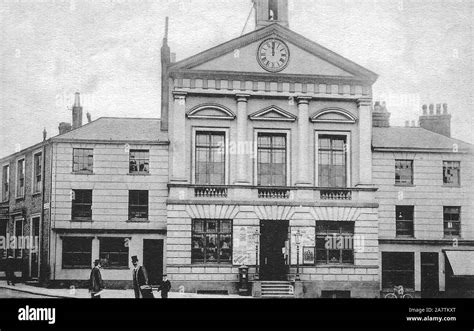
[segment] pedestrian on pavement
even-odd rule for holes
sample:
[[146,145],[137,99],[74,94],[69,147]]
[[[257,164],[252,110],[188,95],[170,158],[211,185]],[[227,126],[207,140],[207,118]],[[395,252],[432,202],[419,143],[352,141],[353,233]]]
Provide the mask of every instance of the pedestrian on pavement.
[[7,285],[10,285],[15,286],[16,278],[14,273],[15,269],[15,260],[11,254],[9,254],[7,260],[6,259],[5,270],[7,282]]
[[132,263],[134,267],[133,272],[133,285],[135,293],[135,298],[139,299],[140,297],[145,299],[154,298],[151,287],[148,283],[148,277],[146,271],[144,267],[139,265],[137,256],[132,256]]
[[91,298],[94,299],[99,299],[101,298],[100,293],[104,288],[103,280],[102,279],[100,270],[101,266],[100,264],[100,260],[95,260],[94,262],[94,266],[91,271],[90,277],[90,281],[89,290],[91,294]]
[[158,289],[158,291],[161,291],[161,295],[162,299],[167,299],[168,297],[168,292],[169,292],[171,288],[171,284],[170,282],[167,278],[167,274],[163,274],[163,279]]

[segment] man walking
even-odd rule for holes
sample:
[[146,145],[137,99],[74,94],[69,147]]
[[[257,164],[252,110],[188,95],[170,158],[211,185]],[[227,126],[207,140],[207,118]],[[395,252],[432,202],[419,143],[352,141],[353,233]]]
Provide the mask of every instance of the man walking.
[[94,299],[99,299],[101,298],[100,293],[104,288],[103,281],[101,276],[100,267],[100,260],[95,260],[94,262],[94,266],[92,269],[90,277],[90,283],[89,290],[91,294],[91,298]]
[[133,285],[135,293],[135,298],[154,298],[151,287],[148,284],[148,279],[146,271],[144,267],[139,265],[137,256],[132,256],[132,263],[134,267],[133,272]]
[[15,286],[15,282],[16,278],[14,273],[15,269],[15,261],[12,255],[10,254],[9,253],[5,266],[5,272],[7,281],[7,285],[10,285]]
[[167,275],[165,274],[164,273],[162,282],[160,285],[158,289],[158,291],[161,291],[161,295],[162,299],[167,299],[168,297],[168,292],[169,292],[171,288],[171,284],[169,280],[167,279]]

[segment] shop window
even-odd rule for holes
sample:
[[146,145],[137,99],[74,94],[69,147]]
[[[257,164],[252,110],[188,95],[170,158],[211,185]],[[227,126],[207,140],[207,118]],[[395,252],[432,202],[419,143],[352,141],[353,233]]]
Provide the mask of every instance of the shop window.
[[323,264],[354,264],[354,222],[328,221],[317,221],[316,226],[316,263]]
[[120,238],[110,237],[108,238],[100,238],[100,258],[102,267],[112,269],[129,268],[129,238]]
[[62,264],[63,268],[75,268],[79,269],[86,268],[90,268],[92,264],[92,238],[82,237],[62,237]]
[[382,252],[382,287],[385,289],[393,289],[393,287],[401,285],[407,289],[414,289],[414,252]]
[[232,263],[232,221],[228,220],[193,220],[192,227],[192,263],[207,263],[211,264],[216,263]]

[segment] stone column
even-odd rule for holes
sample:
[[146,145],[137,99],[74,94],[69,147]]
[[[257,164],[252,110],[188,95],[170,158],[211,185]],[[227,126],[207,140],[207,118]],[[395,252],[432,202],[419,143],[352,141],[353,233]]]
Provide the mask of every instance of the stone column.
[[296,185],[305,186],[311,186],[311,181],[309,173],[310,166],[309,161],[310,150],[309,149],[310,144],[309,133],[309,103],[312,97],[297,97],[298,107],[298,141],[296,142],[298,146],[297,167],[297,176]]
[[171,182],[187,182],[187,177],[185,171],[186,167],[185,146],[185,135],[186,137],[185,126],[186,92],[173,92],[174,100],[172,118],[172,128],[170,137],[171,143],[171,149],[170,153],[172,160],[171,165],[172,163]]
[[237,146],[232,150],[235,150],[237,154],[237,174],[235,184],[250,184],[248,166],[248,161],[249,157],[248,153],[248,149],[251,148],[251,144],[248,143],[247,130],[248,121],[247,120],[248,113],[247,108],[249,95],[245,94],[236,94],[237,104]]
[[371,185],[372,183],[372,151],[371,147],[372,137],[372,101],[370,98],[358,99],[359,119],[359,181],[358,186]]

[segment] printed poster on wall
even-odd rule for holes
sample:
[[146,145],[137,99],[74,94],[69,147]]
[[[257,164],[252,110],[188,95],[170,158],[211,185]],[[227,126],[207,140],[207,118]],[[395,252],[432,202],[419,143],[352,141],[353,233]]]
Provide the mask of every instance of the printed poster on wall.
[[255,265],[256,255],[255,257],[256,251],[255,240],[254,235],[255,231],[259,229],[257,226],[233,226],[233,265]]

